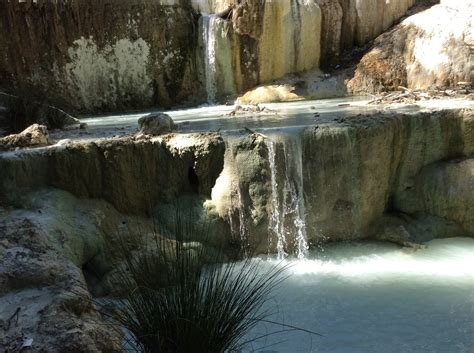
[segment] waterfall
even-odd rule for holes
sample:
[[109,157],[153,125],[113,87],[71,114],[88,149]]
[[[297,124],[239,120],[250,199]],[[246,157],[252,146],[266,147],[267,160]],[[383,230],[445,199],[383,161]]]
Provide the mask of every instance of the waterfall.
[[[268,251],[277,253],[277,259],[282,260],[291,255],[299,259],[307,258],[308,249],[305,218],[305,212],[301,137],[298,133],[291,132],[278,135],[278,140],[266,137],[257,143],[234,136],[229,136],[225,139],[226,147],[224,168],[213,189],[212,197],[217,209],[226,212],[221,215],[227,218],[233,239],[239,240],[244,254],[248,254],[249,250],[261,249],[262,241],[268,240]],[[247,159],[253,171],[250,175],[245,167]],[[254,173],[259,174],[255,179]]]
[[281,204],[279,196],[277,176],[276,167],[276,161],[275,142],[271,140],[267,140],[267,144],[269,159],[269,164],[271,172],[272,201],[272,212],[269,218],[269,231],[275,235],[277,239],[276,250],[277,248],[277,256],[278,260],[282,260],[288,255],[285,251],[286,245],[286,238],[284,232],[282,217],[282,213]]
[[210,15],[202,15],[202,38],[204,53],[203,51],[204,63],[205,84],[207,95],[207,99],[208,103],[216,103],[217,87],[216,79],[217,75],[216,48],[217,41],[216,37],[217,27],[217,16],[208,14]]
[[244,207],[242,199],[242,195],[239,186],[237,186],[237,192],[239,204],[238,210],[239,212],[239,233],[243,251],[246,256],[248,255],[249,241],[248,241],[246,224],[245,221]]
[[269,233],[277,237],[277,257],[281,260],[287,256],[288,236],[294,236],[294,252],[298,259],[302,259],[306,257],[308,250],[307,236],[306,232],[304,199],[302,157],[301,141],[298,136],[289,135],[284,141],[283,146],[284,172],[284,181],[281,190],[283,197],[280,197],[280,193],[278,180],[277,155],[274,141],[268,140],[266,142],[268,150],[269,165],[271,173],[271,187],[272,191],[271,214],[269,218]]
[[[229,220],[230,229],[233,236],[240,239],[242,250],[246,256],[249,246],[249,241],[247,232],[245,212],[245,206],[243,201],[242,194],[240,187],[237,173],[234,170],[232,173],[236,179],[232,179],[230,189],[232,190],[230,195],[232,207],[228,211],[227,216]],[[226,147],[226,151],[233,159],[234,150],[234,146],[233,141],[227,140],[225,141]],[[238,217],[238,225],[234,220],[234,213],[237,209]]]

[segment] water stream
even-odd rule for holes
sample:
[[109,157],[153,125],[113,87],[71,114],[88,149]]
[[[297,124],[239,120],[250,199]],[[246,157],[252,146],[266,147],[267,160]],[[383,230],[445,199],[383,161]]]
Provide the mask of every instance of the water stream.
[[212,104],[216,102],[217,87],[216,80],[217,71],[216,54],[216,28],[217,16],[209,14],[202,16],[202,38],[204,53],[203,52],[204,63],[205,85],[207,96],[207,101]]
[[308,250],[308,246],[306,232],[304,199],[301,140],[299,134],[291,133],[281,134],[280,139],[282,147],[281,149],[283,165],[280,172],[278,169],[276,144],[274,140],[275,136],[271,137],[266,140],[266,144],[268,151],[268,159],[271,176],[271,213],[269,216],[269,236],[276,238],[277,259],[282,260],[292,251],[287,247],[292,243],[293,252],[297,258],[302,259],[306,257]]
[[[287,257],[286,248],[287,245],[282,219],[283,210],[281,208],[282,205],[280,199],[278,184],[276,165],[276,159],[275,142],[272,140],[268,140],[267,145],[269,157],[269,164],[271,172],[272,200],[271,208],[272,210],[269,219],[269,224],[270,240],[272,240],[272,236],[276,237],[277,242],[276,243],[277,259],[282,260]],[[269,247],[270,251],[273,246],[272,241],[270,241]]]

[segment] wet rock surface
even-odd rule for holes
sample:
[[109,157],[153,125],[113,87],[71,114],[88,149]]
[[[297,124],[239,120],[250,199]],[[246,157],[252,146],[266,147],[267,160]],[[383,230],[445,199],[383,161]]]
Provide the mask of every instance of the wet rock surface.
[[[426,241],[430,239],[430,230],[439,229],[431,233],[433,237],[450,236],[449,229],[462,229],[470,224],[463,219],[450,217],[421,207],[410,209],[408,204],[398,204],[399,195],[409,195],[412,203],[423,202],[423,196],[411,190],[421,171],[436,162],[464,156],[469,157],[473,154],[472,123],[472,109],[411,114],[380,113],[359,115],[335,120],[329,123],[300,129],[299,133],[275,135],[252,135],[232,144],[232,153],[227,152],[223,172],[217,181],[212,193],[212,198],[222,219],[230,219],[235,228],[243,211],[245,222],[244,232],[254,244],[268,246],[268,220],[276,213],[272,204],[272,173],[269,161],[269,143],[274,142],[277,191],[281,200],[297,196],[288,194],[297,190],[298,178],[302,178],[305,219],[306,232],[310,242],[315,243],[331,240],[350,240],[382,235],[383,229],[374,230],[374,225],[386,214],[402,212],[412,215],[412,219],[400,225],[411,224],[407,233],[424,234],[418,238],[404,239],[400,234],[398,243]],[[458,208],[472,214],[466,201],[461,197]],[[295,205],[290,202],[288,208],[284,208],[290,220],[298,219],[290,215]],[[446,188],[456,188],[457,182],[454,178],[447,184]],[[302,160],[301,176],[297,170],[297,158]],[[295,149],[295,141],[301,141],[301,150]],[[433,218],[429,220],[417,214],[422,213]],[[396,239],[392,230],[387,238]],[[473,182],[466,178],[464,186]],[[465,230],[464,235],[469,235],[470,231]],[[463,234],[456,230],[452,234]]]
[[395,211],[400,209],[392,197],[412,187],[413,181],[423,168],[440,160],[472,155],[472,111],[444,111],[432,113],[422,113],[414,116],[399,114],[376,116],[359,116],[352,119],[343,119],[339,127],[325,126],[307,129],[304,134],[305,192],[308,232],[311,236],[332,239],[350,239],[363,237],[369,235],[371,224],[388,211]]
[[[186,0],[156,1],[150,0],[116,1],[108,0],[100,3],[90,0],[79,0],[70,2],[38,1],[27,0],[0,3],[0,34],[0,47],[5,48],[5,54],[0,59],[0,79],[8,87],[8,82],[29,83],[72,108],[85,112],[94,112],[196,103],[209,100],[209,94],[216,90],[215,98],[224,99],[261,84],[267,84],[286,75],[324,67],[336,67],[343,50],[366,43],[384,31],[406,12],[414,0],[348,0],[328,1],[324,0],[266,1],[255,0],[235,1],[202,1]],[[211,58],[211,65],[206,68],[206,56]]]
[[435,163],[424,168],[417,174],[413,181],[413,185],[401,191],[395,195],[394,202],[395,207],[401,211],[410,214],[428,214],[461,226],[466,235],[474,236],[474,159],[461,159],[445,162]]
[[[249,130],[225,139],[218,133],[164,135],[159,137],[131,136],[109,139],[66,141],[50,147],[0,153],[0,306],[0,337],[11,347],[16,347],[32,337],[34,347],[44,351],[61,352],[65,347],[74,351],[117,351],[119,336],[109,330],[92,304],[90,294],[103,295],[117,290],[112,271],[120,262],[116,233],[121,230],[152,232],[155,226],[151,216],[167,229],[172,231],[174,209],[193,209],[193,222],[213,225],[205,240],[213,245],[236,249],[242,246],[250,251],[265,252],[275,250],[277,238],[274,215],[277,209],[283,223],[283,229],[295,232],[303,219],[308,241],[313,245],[319,242],[373,238],[416,248],[423,242],[440,237],[474,235],[473,186],[474,122],[472,109],[452,110],[408,114],[376,113],[347,116],[276,135],[259,133]],[[288,237],[287,252],[297,246],[294,236]],[[274,191],[280,200],[276,210]]]
[[158,103],[163,106],[180,103],[196,92],[199,86],[196,80],[193,62],[195,42],[193,10],[189,1],[165,2],[151,0],[111,1],[98,2],[91,0],[68,1],[64,2],[27,0],[0,3],[0,16],[1,30],[0,46],[5,49],[0,61],[0,80],[8,85],[13,81],[26,82],[36,85],[51,97],[58,97],[68,105],[83,111],[91,111],[142,108]]

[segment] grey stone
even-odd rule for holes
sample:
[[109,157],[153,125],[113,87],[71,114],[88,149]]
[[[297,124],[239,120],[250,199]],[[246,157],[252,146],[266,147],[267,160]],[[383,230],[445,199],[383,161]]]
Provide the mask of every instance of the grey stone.
[[166,114],[162,113],[158,113],[154,114],[150,114],[146,116],[142,117],[138,120],[139,128],[140,128],[139,135],[160,135],[164,134],[169,133],[177,129],[177,127],[170,116]]

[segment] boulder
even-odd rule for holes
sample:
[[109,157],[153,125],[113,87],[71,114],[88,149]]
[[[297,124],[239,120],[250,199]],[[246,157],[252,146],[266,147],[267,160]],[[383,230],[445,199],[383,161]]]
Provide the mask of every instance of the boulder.
[[49,144],[49,140],[48,131],[46,126],[37,124],[34,124],[29,127],[20,133],[10,135],[0,139],[0,150],[9,150],[19,148],[33,147],[44,146]]
[[140,128],[139,135],[160,135],[172,132],[174,130],[176,130],[177,126],[169,115],[162,113],[157,113],[155,114],[150,114],[146,116],[142,117],[138,120],[139,128]]
[[286,84],[282,85],[272,85],[260,86],[254,89],[250,90],[241,96],[237,98],[236,103],[239,104],[254,104],[267,103],[286,102],[298,100],[304,99],[295,93],[294,92],[295,88],[293,86]]
[[474,61],[472,53],[472,47],[474,40],[472,14],[474,10],[474,3],[464,2],[447,4],[443,3],[409,17],[392,30],[380,36],[376,39],[373,47],[361,60],[356,68],[354,76],[348,84],[348,90],[355,94],[363,92],[376,93],[386,90],[395,90],[402,86],[412,89],[427,89],[439,87],[455,86],[460,82],[474,82]]

